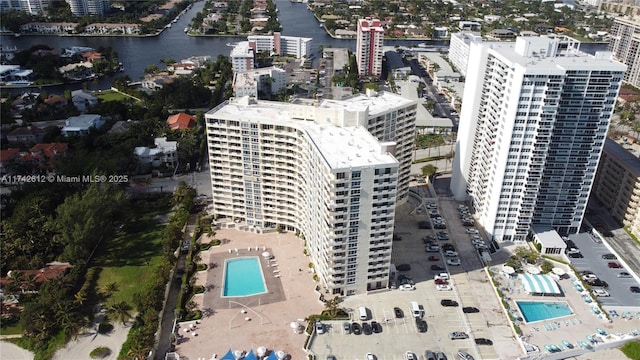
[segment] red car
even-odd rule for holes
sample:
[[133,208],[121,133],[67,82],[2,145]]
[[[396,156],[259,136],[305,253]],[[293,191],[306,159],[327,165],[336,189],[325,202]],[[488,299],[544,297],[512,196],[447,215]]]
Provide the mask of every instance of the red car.
[[448,283],[448,281],[447,280],[439,279],[435,279],[434,282],[437,285],[447,285]]
[[441,259],[437,256],[429,256],[428,259],[430,261],[438,261]]
[[609,262],[608,265],[609,268],[616,268],[614,269],[622,268],[622,265],[620,263],[614,262]]

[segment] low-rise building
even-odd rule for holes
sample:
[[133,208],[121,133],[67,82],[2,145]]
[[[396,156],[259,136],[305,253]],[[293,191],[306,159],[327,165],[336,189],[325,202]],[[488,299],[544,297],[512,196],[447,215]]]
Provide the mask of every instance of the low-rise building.
[[168,125],[171,130],[188,130],[196,127],[197,125],[195,116],[189,114],[183,113],[179,113],[168,117],[167,122]]
[[85,90],[79,89],[81,90],[75,90],[71,92],[72,100],[75,107],[81,112],[83,112],[92,107],[98,104],[99,99],[90,92]]
[[255,48],[256,52],[267,52],[282,56],[286,55],[291,56],[295,56],[298,60],[309,56],[312,52],[311,47],[313,42],[313,38],[308,38],[289,36],[282,36],[280,32],[276,32],[272,35],[249,35],[246,40],[255,42],[256,46]]
[[11,162],[17,160],[15,159],[19,156],[20,150],[17,148],[10,148],[6,149],[0,150],[0,174],[6,174],[10,171],[7,168],[7,164]]
[[29,144],[36,143],[41,141],[44,135],[44,131],[36,127],[32,126],[27,126],[25,127],[19,127],[13,130],[7,134],[7,140],[9,144]]
[[250,96],[256,98],[268,98],[278,93],[279,90],[286,87],[286,71],[276,67],[271,67],[267,68],[261,68],[234,74],[233,85],[234,93],[236,97]]
[[178,161],[177,151],[178,145],[177,141],[167,141],[166,137],[154,138],[154,148],[146,147],[137,147],[133,150],[138,162],[142,166],[152,168],[152,167],[156,168],[163,165],[169,168],[176,168]]
[[153,90],[157,90],[162,88],[166,85],[172,83],[177,77],[177,75],[170,74],[166,72],[162,72],[155,74],[147,74],[141,82],[141,86],[146,89]]
[[66,156],[68,149],[68,143],[39,143],[30,148],[28,152],[20,153],[19,162],[26,164],[39,171],[48,171],[54,167],[54,162],[56,158]]
[[73,136],[77,136],[86,135],[91,128],[99,129],[104,125],[105,121],[100,115],[96,114],[86,114],[82,115],[71,117],[65,120],[65,126],[61,130],[62,135],[66,137]]

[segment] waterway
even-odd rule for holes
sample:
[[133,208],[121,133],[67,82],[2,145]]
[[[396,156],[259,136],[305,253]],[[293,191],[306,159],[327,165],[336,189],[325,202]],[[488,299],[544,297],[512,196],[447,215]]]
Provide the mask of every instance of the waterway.
[[[183,29],[189,26],[191,20],[204,6],[204,1],[199,1],[194,4],[177,22],[157,36],[145,37],[99,37],[77,36],[53,36],[25,35],[18,37],[6,35],[0,36],[0,42],[3,47],[25,49],[38,44],[45,44],[51,47],[58,48],[77,46],[100,47],[110,47],[117,51],[125,69],[123,73],[105,77],[96,81],[84,84],[91,89],[105,89],[110,87],[114,77],[128,75],[133,81],[138,80],[143,76],[145,67],[154,63],[162,67],[159,60],[171,58],[177,60],[193,56],[210,56],[214,59],[219,55],[228,56],[231,49],[225,44],[245,40],[247,37],[204,37],[188,36]],[[293,3],[289,0],[275,0],[278,10],[279,20],[283,27],[282,31],[283,35],[309,37],[314,39],[313,43],[316,50],[320,47],[339,47],[355,49],[356,39],[334,39],[327,34],[304,3]],[[414,46],[422,42],[436,46],[447,46],[449,41],[385,40],[385,45]],[[589,52],[606,49],[606,45],[583,44],[583,50]],[[76,84],[72,87],[80,88],[83,84]]]

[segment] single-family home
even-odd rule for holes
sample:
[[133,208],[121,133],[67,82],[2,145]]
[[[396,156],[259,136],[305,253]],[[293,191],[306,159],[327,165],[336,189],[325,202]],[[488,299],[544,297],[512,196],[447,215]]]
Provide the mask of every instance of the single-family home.
[[197,124],[195,116],[184,113],[179,113],[168,117],[167,123],[171,130],[188,130],[196,127]]
[[55,158],[62,156],[66,156],[68,148],[68,143],[39,143],[30,148],[29,151],[20,155],[20,162],[30,165],[40,170],[45,170],[53,168]]
[[32,126],[28,126],[26,127],[19,127],[13,130],[7,134],[7,142],[10,144],[27,144],[36,143],[41,141],[44,135],[44,131],[36,127]]
[[71,117],[65,120],[66,125],[62,128],[61,132],[65,137],[72,136],[76,136],[83,135],[87,134],[90,128],[94,128],[98,129],[102,127],[105,122],[100,115],[96,114],[86,114],[82,115]]
[[94,96],[91,92],[81,89],[79,90],[75,90],[71,92],[72,100],[73,104],[79,111],[84,112],[89,108],[98,104],[98,98]]
[[0,174],[5,174],[8,172],[7,167],[7,163],[14,160],[19,156],[20,150],[16,148],[7,148],[9,149],[0,150]]
[[16,285],[24,292],[35,292],[44,282],[67,274],[73,266],[68,263],[56,262],[49,262],[42,269],[14,270],[9,270],[6,277],[0,278],[0,287],[4,288],[9,283],[15,278],[16,273],[20,273],[22,275],[28,276],[32,278],[32,283],[28,283],[24,281]]
[[177,149],[178,146],[177,141],[167,141],[167,137],[163,137],[159,138],[154,139],[155,148],[143,147],[138,147],[134,148],[134,152],[139,164],[145,167],[157,167],[164,165],[169,168],[175,168],[178,162]]

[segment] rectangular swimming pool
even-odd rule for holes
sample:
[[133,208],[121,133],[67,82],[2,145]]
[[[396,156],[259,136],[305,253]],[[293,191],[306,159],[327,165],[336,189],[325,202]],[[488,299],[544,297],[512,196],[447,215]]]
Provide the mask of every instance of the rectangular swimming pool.
[[555,302],[533,301],[515,301],[526,322],[533,322],[546,320],[566,316],[572,315],[573,311],[566,302]]
[[248,296],[266,293],[267,289],[260,263],[258,257],[240,257],[242,258],[229,259],[225,260],[224,275],[224,283],[222,293],[222,297],[237,297]]

